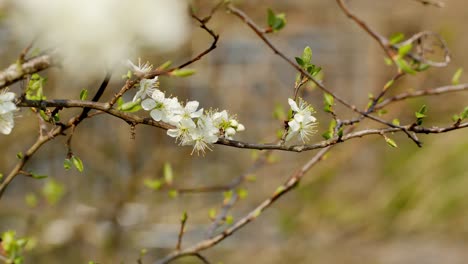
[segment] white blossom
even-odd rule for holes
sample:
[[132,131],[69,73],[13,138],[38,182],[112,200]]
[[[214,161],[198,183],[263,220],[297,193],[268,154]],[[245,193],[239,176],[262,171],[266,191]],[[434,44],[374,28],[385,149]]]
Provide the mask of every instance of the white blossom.
[[171,137],[175,137],[177,141],[178,141],[180,145],[190,145],[193,143],[193,139],[191,135],[196,127],[195,123],[190,119],[185,119],[180,122],[179,122],[176,128],[167,130],[167,135]]
[[151,97],[153,93],[159,85],[158,80],[158,76],[157,76],[152,79],[144,79],[140,80],[139,87],[139,89],[135,95],[133,99],[133,102],[135,102],[139,99],[144,99],[148,96],[150,96]]
[[304,144],[310,139],[308,138],[316,132],[317,120],[312,114],[314,110],[309,104],[300,98],[299,99],[299,105],[293,100],[289,97],[288,102],[291,107],[293,111],[293,117],[289,120],[288,125],[288,129],[286,139],[287,142],[298,135]]
[[143,76],[151,71],[153,66],[148,62],[147,62],[144,64],[141,63],[141,59],[139,57],[138,62],[138,66],[134,64],[131,60],[127,60],[127,65],[132,69],[133,73],[139,77],[143,77]]

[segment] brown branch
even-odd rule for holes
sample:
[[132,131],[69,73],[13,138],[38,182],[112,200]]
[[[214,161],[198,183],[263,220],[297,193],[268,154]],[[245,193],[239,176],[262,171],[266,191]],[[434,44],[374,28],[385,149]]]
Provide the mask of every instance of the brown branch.
[[441,8],[445,6],[445,3],[440,1],[424,0],[412,0],[418,2],[424,5],[430,5]]
[[334,99],[353,111],[362,115],[374,121],[385,125],[390,127],[397,128],[401,130],[420,147],[422,146],[421,142],[413,135],[408,132],[404,127],[396,125],[392,123],[377,117],[370,115],[365,112],[360,110],[355,106],[347,102],[329,89],[321,82],[317,80],[309,73],[303,69],[297,64],[290,59],[283,53],[276,48],[269,40],[263,30],[259,26],[255,24],[251,18],[247,16],[244,12],[237,8],[232,5],[228,5],[227,8],[230,12],[239,18],[256,33],[259,38],[271,49],[272,49],[275,54],[279,56],[294,68],[305,76],[309,78],[312,82],[316,84],[318,88],[324,92],[328,93],[333,96]]
[[[313,144],[303,145],[293,145],[287,146],[280,144],[264,144],[250,143],[227,139],[223,138],[219,138],[216,144],[245,149],[270,150],[280,150],[285,151],[300,152],[323,148],[337,144],[353,138],[359,137],[363,135],[376,134],[376,131],[382,131],[386,133],[402,131],[407,134],[410,132],[419,133],[433,132],[441,130],[441,131],[446,132],[456,129],[460,129],[466,127],[466,123],[463,123],[458,127],[447,130],[444,128],[427,128],[424,132],[413,125],[403,125],[392,127],[385,129],[365,130],[348,134],[341,137],[336,137]],[[34,107],[42,109],[46,107],[62,107],[66,108],[77,107],[81,108],[86,107],[102,111],[119,118],[127,122],[135,125],[139,124],[143,124],[166,129],[174,128],[172,125],[161,122],[157,122],[150,118],[145,118],[123,112],[110,108],[108,103],[101,103],[88,101],[74,100],[50,100],[38,101],[24,100],[18,104],[18,106],[27,107]]]
[[384,100],[376,105],[374,109],[380,109],[394,102],[416,97],[427,96],[440,95],[442,94],[454,92],[468,90],[468,83],[464,83],[464,84],[445,86],[439,87],[437,88],[420,90],[409,92],[402,93],[389,98]]
[[178,258],[182,255],[197,254],[202,251],[214,246],[233,234],[247,224],[255,220],[262,212],[268,208],[277,200],[282,196],[296,187],[299,182],[310,169],[317,163],[321,161],[330,148],[330,147],[321,150],[315,155],[305,164],[303,165],[301,169],[291,175],[289,179],[274,192],[273,195],[265,200],[259,205],[245,216],[237,221],[230,227],[225,230],[220,234],[217,235],[212,238],[204,240],[186,249],[178,251],[175,251],[158,261],[154,263],[158,264],[166,264]]
[[181,225],[178,237],[177,246],[176,244],[176,249],[177,251],[180,250],[182,242],[182,239],[185,231],[185,227],[188,217],[187,213],[185,211],[181,219]]
[[377,32],[370,28],[366,23],[351,12],[344,2],[344,0],[337,0],[337,2],[342,11],[361,28],[375,40],[376,40],[381,47],[387,55],[389,58],[393,60],[393,54],[391,48],[390,48],[388,39],[384,37]]
[[0,72],[0,89],[12,84],[24,78],[25,75],[36,73],[48,68],[54,65],[54,61],[50,55],[42,55],[30,59],[21,64],[17,63],[11,65],[4,70]]

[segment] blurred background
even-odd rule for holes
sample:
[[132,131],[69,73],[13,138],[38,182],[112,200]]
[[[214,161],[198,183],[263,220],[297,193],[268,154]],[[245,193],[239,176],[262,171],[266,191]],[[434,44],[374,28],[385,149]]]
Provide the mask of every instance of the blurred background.
[[[50,177],[40,180],[18,176],[7,189],[0,204],[0,232],[12,229],[21,237],[32,237],[25,263],[87,263],[90,259],[100,263],[136,263],[141,249],[148,249],[142,263],[151,263],[174,249],[177,239],[180,218],[185,210],[189,216],[183,246],[189,246],[206,237],[211,221],[209,215],[220,210],[224,197],[222,192],[170,194],[172,189],[226,185],[250,169],[258,152],[216,145],[204,156],[191,155],[191,147],[179,147],[161,129],[137,125],[134,137],[128,124],[110,116],[99,115],[82,123],[75,131],[72,143],[74,153],[82,159],[85,169],[83,173],[73,170],[65,171],[62,165],[67,153],[65,137],[60,137],[42,147],[25,168]],[[467,129],[436,135],[419,135],[424,144],[420,149],[403,134],[390,135],[400,147],[391,149],[380,136],[372,136],[348,141],[333,148],[325,161],[321,162],[308,173],[297,189],[284,196],[256,220],[232,236],[202,254],[215,263],[466,263],[468,239],[468,156]],[[217,49],[189,67],[197,69],[197,74],[184,79],[161,77],[161,89],[184,100],[199,100],[201,107],[224,109],[237,116],[247,129],[236,138],[248,142],[273,142],[283,123],[272,116],[276,107],[288,109],[287,98],[292,96],[295,72],[269,50],[261,40],[237,18],[220,9],[208,24],[220,37]],[[376,43],[342,13],[335,2],[322,0],[266,1],[237,1],[238,6],[260,25],[266,26],[266,8],[286,14],[287,26],[269,38],[289,57],[300,56],[304,47],[311,46],[313,53],[312,62],[323,68],[325,85],[361,109],[366,106],[369,93],[377,94],[395,71],[384,63],[384,54]],[[450,84],[452,76],[459,67],[468,69],[466,1],[447,0],[444,8],[425,6],[410,0],[377,1],[349,0],[350,8],[385,37],[401,32],[408,36],[423,30],[438,32],[445,38],[453,56],[452,64],[445,68],[433,68],[415,76],[406,76],[397,82],[388,95]],[[236,221],[273,193],[298,167],[314,155],[313,151],[302,153],[274,152],[266,164],[254,172],[241,187],[248,195],[236,203],[231,215]],[[392,105],[383,119],[399,118],[403,124],[413,121],[415,112],[425,103],[429,110],[425,125],[449,126],[453,114],[459,113],[467,105],[468,93],[463,92],[408,100]],[[0,172],[6,175],[16,162],[16,153],[26,150],[37,138],[38,119],[30,110],[22,109],[18,116],[13,134],[0,137]],[[181,64],[210,46],[212,39],[192,21],[188,39],[182,47],[172,52],[163,52],[148,46],[138,56],[156,66],[168,60]],[[48,78],[44,94],[50,99],[77,99],[81,89],[86,88],[93,94],[101,82],[100,78],[76,79],[56,67],[40,73]],[[4,22],[0,28],[0,69],[15,62],[24,46],[15,39],[9,27]],[[322,110],[322,92],[307,86],[301,95],[318,110],[319,131],[311,141],[318,142],[331,119]],[[145,181],[162,178],[164,163],[169,163],[175,175],[172,186],[156,191],[145,185]],[[110,99],[125,81],[119,77],[128,71],[122,67],[115,72],[104,99]],[[192,1],[200,17],[207,15],[215,1]],[[337,105],[337,113],[343,119],[355,115]],[[62,110],[62,120],[77,114],[79,110]],[[375,123],[366,121],[359,125],[360,129],[381,127]],[[8,7],[1,7],[2,22],[8,18]],[[186,258],[174,263],[198,263],[196,259]],[[127,101],[133,97],[134,90],[124,96]],[[21,88],[17,84],[9,88],[17,92]]]

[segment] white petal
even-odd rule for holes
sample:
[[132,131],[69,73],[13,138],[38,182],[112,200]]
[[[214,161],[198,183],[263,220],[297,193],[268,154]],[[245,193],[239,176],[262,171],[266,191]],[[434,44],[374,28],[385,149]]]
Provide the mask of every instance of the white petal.
[[185,108],[187,112],[192,113],[196,111],[199,105],[199,102],[197,101],[190,101],[186,104]]
[[155,109],[150,112],[150,116],[156,121],[161,121],[161,120],[163,117],[163,113],[162,111],[158,109]]
[[142,98],[142,100],[145,96],[145,91],[142,89],[140,89],[135,95],[132,101],[135,102],[140,98]]
[[305,118],[304,119],[304,115],[297,113],[294,115],[294,120],[300,123],[301,122],[303,122]]
[[149,99],[149,98],[141,102],[141,105],[144,110],[148,111],[154,109],[156,107],[156,103],[153,99]]
[[238,125],[238,121],[234,119],[231,119],[230,121],[230,125],[233,127],[237,127]]
[[244,131],[245,130],[245,126],[242,124],[238,124],[237,129],[237,131]]
[[293,111],[295,112],[299,112],[300,110],[296,102],[290,98],[288,98],[288,103]]
[[230,127],[226,129],[225,133],[227,136],[231,136],[235,135],[236,131],[234,128]]
[[0,94],[0,101],[10,101],[14,100],[15,96],[16,95],[12,92],[6,92],[2,94]]
[[159,102],[163,102],[165,98],[165,94],[159,90],[157,89],[155,89],[151,96],[155,101]]
[[203,108],[199,109],[198,111],[194,112],[189,116],[192,118],[198,118],[202,116],[203,114]]
[[179,129],[168,129],[167,131],[167,135],[171,137],[176,137],[180,136],[180,132]]
[[0,133],[7,135],[10,134],[14,126],[13,112],[7,112],[7,113],[0,115]]
[[2,114],[13,111],[17,109],[16,105],[12,102],[8,101],[9,102],[0,103],[0,114]]
[[288,122],[288,127],[289,125],[290,130],[294,131],[298,131],[300,128],[300,124],[295,120]]

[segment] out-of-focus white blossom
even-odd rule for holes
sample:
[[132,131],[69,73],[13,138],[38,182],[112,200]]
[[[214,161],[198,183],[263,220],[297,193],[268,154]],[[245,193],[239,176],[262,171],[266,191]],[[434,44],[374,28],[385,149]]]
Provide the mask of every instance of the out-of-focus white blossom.
[[288,125],[289,128],[287,132],[286,141],[288,141],[297,136],[305,143],[308,141],[310,136],[316,133],[317,119],[311,114],[315,112],[313,108],[306,102],[301,98],[299,98],[299,105],[293,100],[289,97],[288,102],[293,112],[293,117],[289,120]]
[[63,58],[62,66],[67,72],[75,77],[87,77],[101,75],[103,71],[130,57],[134,57],[142,47],[150,47],[154,50],[161,51],[171,50],[179,47],[184,42],[189,30],[189,19],[186,0],[140,0],[136,1],[128,0],[49,0],[45,1],[31,0],[6,0],[10,3],[11,11],[7,14],[12,33],[16,34],[23,46],[27,45],[34,39],[38,40],[34,43],[42,49],[56,49]]

